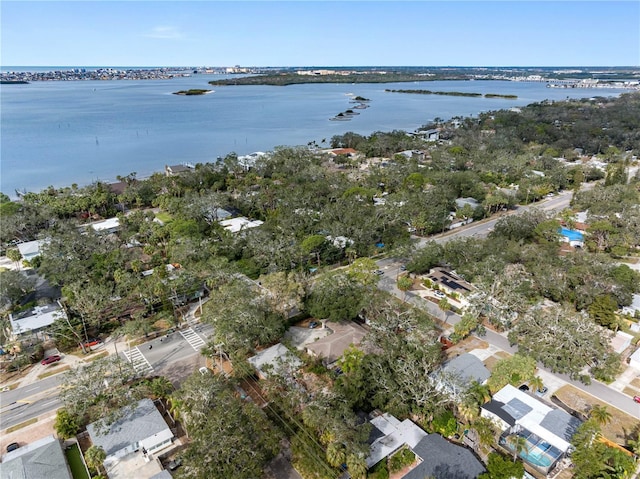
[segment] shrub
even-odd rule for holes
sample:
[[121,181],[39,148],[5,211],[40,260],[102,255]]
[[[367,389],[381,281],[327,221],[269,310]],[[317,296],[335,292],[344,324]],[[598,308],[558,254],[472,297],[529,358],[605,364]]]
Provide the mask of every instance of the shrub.
[[389,458],[389,468],[390,472],[394,473],[400,471],[405,467],[412,464],[415,460],[415,456],[413,452],[407,448],[403,448],[403,449]]
[[387,462],[383,460],[376,465],[371,469],[367,475],[367,479],[389,479],[389,470],[387,464]]

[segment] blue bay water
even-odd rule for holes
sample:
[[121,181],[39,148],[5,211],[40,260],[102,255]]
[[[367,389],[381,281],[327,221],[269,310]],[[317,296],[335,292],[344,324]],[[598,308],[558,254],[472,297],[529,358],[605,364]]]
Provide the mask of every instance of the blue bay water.
[[[455,116],[475,116],[480,112],[520,106],[539,101],[621,94],[619,90],[560,89],[546,88],[544,83],[496,81],[446,81],[380,84],[312,84],[281,87],[267,86],[209,86],[207,81],[225,77],[218,75],[195,75],[164,80],[61,81],[35,82],[25,85],[1,85],[0,90],[0,190],[14,198],[16,190],[38,191],[49,186],[86,185],[96,180],[116,182],[116,176],[136,172],[140,178],[163,169],[166,164],[213,162],[231,152],[242,155],[257,151],[268,151],[279,145],[305,145],[312,141],[327,146],[332,136],[351,131],[364,135],[397,129],[412,131],[436,118],[450,119]],[[391,93],[384,89],[420,89],[518,95],[516,100]],[[348,122],[329,121],[331,117],[351,107],[349,94],[371,98],[370,107]],[[171,93],[191,88],[210,88],[216,92],[201,96],[178,96]]]

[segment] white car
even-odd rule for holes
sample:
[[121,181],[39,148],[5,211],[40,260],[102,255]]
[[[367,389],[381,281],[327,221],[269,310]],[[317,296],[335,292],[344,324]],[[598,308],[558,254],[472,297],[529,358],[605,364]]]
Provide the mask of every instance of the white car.
[[438,298],[444,298],[447,296],[444,293],[438,290],[435,290],[433,294]]

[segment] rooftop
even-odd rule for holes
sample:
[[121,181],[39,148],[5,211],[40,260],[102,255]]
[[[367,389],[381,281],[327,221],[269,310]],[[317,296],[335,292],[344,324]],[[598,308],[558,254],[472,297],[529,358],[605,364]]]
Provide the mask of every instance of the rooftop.
[[256,220],[252,221],[244,217],[237,217],[220,221],[220,225],[224,227],[223,228],[232,233],[236,233],[242,230],[253,228],[262,225],[264,221]]
[[14,334],[21,334],[30,331],[35,331],[50,325],[57,319],[66,317],[65,313],[59,303],[52,303],[42,306],[37,306],[31,309],[15,314],[10,314],[10,321]]
[[352,344],[356,345],[360,343],[366,334],[366,330],[361,326],[352,321],[339,323],[333,322],[326,322],[326,326],[334,332],[314,342],[306,345],[307,349],[316,356],[321,357],[329,364],[334,362],[341,357],[346,349]]
[[411,448],[415,447],[427,434],[427,433],[407,418],[401,422],[396,418],[386,413],[373,418],[370,422],[373,427],[370,436],[375,438],[371,444],[370,453],[366,460],[367,466],[371,467],[397,451],[405,444]]
[[489,378],[490,374],[489,370],[484,365],[482,361],[476,356],[470,353],[466,353],[452,359],[443,365],[443,369],[445,372],[449,372],[459,376],[463,383],[468,384],[474,381],[482,384]]
[[438,434],[428,434],[411,450],[423,460],[413,469],[403,476],[403,479],[422,479],[426,478],[441,479],[474,479],[485,472],[485,468],[472,452],[464,447],[451,443]]
[[277,343],[277,344],[259,352],[259,353],[247,360],[264,376],[269,376],[265,369],[270,369],[266,366],[271,366],[273,372],[279,374],[284,371],[285,366],[288,366],[294,369],[297,369],[302,366],[302,361],[295,356],[288,348],[281,343]]
[[0,479],[72,479],[60,441],[51,435],[17,449],[7,454],[3,457],[2,464],[0,468]]
[[99,423],[92,423],[87,426],[87,430],[94,445],[101,446],[109,456],[132,444],[138,443],[152,436],[166,432],[169,428],[154,404],[150,399],[142,399],[137,403],[137,407],[107,427],[99,427]]

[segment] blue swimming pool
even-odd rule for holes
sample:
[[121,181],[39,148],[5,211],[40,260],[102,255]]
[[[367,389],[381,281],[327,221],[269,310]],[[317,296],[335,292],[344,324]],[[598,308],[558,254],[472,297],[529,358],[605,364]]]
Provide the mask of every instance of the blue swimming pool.
[[562,236],[566,237],[571,241],[582,241],[585,239],[584,238],[583,234],[577,231],[568,229],[569,228],[561,227],[559,231],[559,232]]

